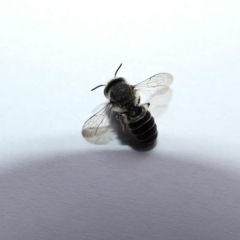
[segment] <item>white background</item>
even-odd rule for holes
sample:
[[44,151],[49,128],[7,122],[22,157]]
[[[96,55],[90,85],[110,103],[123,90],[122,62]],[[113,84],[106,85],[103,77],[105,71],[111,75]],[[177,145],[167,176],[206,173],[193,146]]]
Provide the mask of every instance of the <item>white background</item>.
[[[239,0],[221,1],[173,1],[124,1],[29,1],[0,1],[0,135],[0,213],[1,219],[0,228],[1,240],[75,239],[182,239],[240,239],[240,143],[239,139],[240,125],[240,67],[240,4]],[[81,128],[85,121],[107,103],[100,88],[93,92],[89,90],[100,84],[105,84],[113,75],[120,63],[124,63],[118,74],[126,78],[130,83],[135,84],[159,72],[170,72],[174,77],[172,100],[165,114],[156,119],[159,135],[156,146],[148,151],[133,147],[121,133],[108,144],[98,145],[90,143],[81,137]]]

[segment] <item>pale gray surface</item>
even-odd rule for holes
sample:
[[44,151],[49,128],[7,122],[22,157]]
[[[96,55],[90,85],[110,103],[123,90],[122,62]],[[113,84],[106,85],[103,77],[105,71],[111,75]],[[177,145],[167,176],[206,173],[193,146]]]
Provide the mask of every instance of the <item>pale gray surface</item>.
[[[239,138],[240,126],[240,48],[240,0],[219,1],[189,0],[107,1],[88,1],[10,0],[0,3],[0,201],[0,240],[76,240],[113,240],[117,239],[146,240],[240,240],[240,142]],[[81,137],[81,127],[88,118],[102,108],[106,102],[102,88],[90,93],[93,87],[107,82],[113,75],[120,63],[124,63],[118,75],[126,78],[133,85],[159,72],[170,72],[174,77],[172,88],[173,96],[166,114],[155,119],[159,130],[159,136],[156,146],[149,151],[135,148],[121,132],[109,136],[112,141],[104,145],[93,145]],[[151,103],[150,110],[154,117],[158,115]]]
[[1,175],[0,180],[0,187],[1,191],[0,202],[1,222],[0,228],[1,239],[8,240],[16,239],[21,240],[62,240],[69,239],[76,240],[81,239],[85,240],[96,239],[108,240],[115,239],[134,239],[143,240],[147,239],[184,240],[189,239],[200,240],[204,239],[235,240],[240,238],[239,224],[240,220],[240,195],[239,176],[210,167],[206,165],[186,163],[185,161],[191,161],[197,156],[178,156],[161,154],[156,158],[148,158],[148,154],[125,153],[117,151],[110,151],[106,152],[92,152],[91,156],[86,153],[63,154],[57,159],[50,156],[37,157],[39,162]]

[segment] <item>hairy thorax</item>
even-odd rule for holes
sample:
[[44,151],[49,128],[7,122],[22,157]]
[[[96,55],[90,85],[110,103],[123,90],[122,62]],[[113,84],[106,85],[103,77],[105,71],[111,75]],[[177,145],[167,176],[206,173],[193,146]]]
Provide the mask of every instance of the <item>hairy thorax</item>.
[[119,83],[121,84],[118,84],[113,87],[112,88],[110,94],[110,100],[112,103],[115,111],[118,111],[118,108],[122,108],[122,110],[126,111],[135,106],[136,102],[136,95],[134,91],[132,89],[130,85],[123,83]]

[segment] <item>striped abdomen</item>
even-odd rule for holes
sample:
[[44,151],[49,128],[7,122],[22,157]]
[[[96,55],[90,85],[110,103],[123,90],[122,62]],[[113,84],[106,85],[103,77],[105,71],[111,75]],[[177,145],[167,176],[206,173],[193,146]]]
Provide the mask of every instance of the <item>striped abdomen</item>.
[[156,125],[154,119],[151,115],[149,111],[146,111],[144,116],[141,118],[140,119],[128,124],[128,125],[132,132],[135,136],[141,143],[148,144],[153,143],[156,139],[158,134]]

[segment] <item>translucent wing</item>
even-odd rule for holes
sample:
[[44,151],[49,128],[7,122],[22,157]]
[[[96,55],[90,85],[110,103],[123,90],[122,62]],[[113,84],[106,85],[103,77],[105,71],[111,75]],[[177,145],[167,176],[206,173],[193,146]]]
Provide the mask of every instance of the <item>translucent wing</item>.
[[157,91],[147,100],[150,102],[150,106],[151,114],[152,114],[154,118],[156,118],[163,114],[166,110],[171,100],[172,96],[172,92],[170,88],[168,88],[166,92],[162,93],[161,91]]
[[161,91],[163,95],[164,94],[172,83],[173,81],[173,77],[171,74],[167,73],[160,73],[153,76],[138,84],[134,85],[134,89],[137,90],[141,91],[145,93],[151,93],[154,91]]
[[110,127],[111,123],[111,116],[112,112],[111,110],[112,106],[109,102],[107,105],[98,112],[88,119],[84,124],[82,129],[82,133],[83,137],[89,139],[89,138],[98,137],[102,135],[107,132]]

